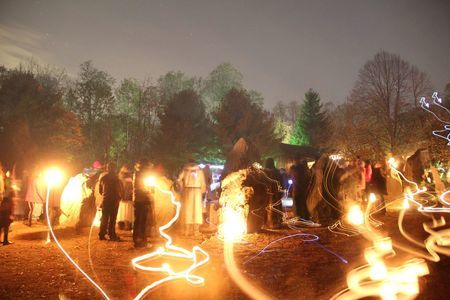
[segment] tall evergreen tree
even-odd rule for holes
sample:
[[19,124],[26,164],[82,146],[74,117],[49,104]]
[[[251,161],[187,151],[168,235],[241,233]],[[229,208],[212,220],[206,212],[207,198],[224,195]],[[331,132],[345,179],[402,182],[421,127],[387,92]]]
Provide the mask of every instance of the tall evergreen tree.
[[305,94],[304,102],[301,106],[299,114],[294,126],[294,132],[291,138],[291,143],[301,145],[308,144],[314,147],[319,147],[325,145],[327,137],[329,133],[329,125],[327,113],[323,108],[319,94],[311,88]]

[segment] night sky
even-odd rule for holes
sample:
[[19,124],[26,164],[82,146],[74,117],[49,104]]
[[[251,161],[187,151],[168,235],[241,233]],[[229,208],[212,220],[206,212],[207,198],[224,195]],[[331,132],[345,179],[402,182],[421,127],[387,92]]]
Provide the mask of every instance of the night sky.
[[230,62],[244,74],[244,87],[260,91],[266,99],[266,107],[271,108],[276,101],[300,100],[307,89],[311,87],[319,91],[324,101],[341,102],[347,97],[363,64],[381,49],[398,54],[430,75],[435,89],[442,91],[446,83],[450,83],[450,0],[395,1],[391,0],[363,1],[177,1],[61,1],[42,1],[0,0],[0,63],[9,67],[15,66],[25,58],[31,56],[42,62],[65,68],[69,74],[76,75],[81,62],[92,59],[96,66],[107,71],[118,80],[128,76],[143,79],[149,77],[154,79],[170,70],[179,70],[188,74],[205,77],[214,67],[223,62]]

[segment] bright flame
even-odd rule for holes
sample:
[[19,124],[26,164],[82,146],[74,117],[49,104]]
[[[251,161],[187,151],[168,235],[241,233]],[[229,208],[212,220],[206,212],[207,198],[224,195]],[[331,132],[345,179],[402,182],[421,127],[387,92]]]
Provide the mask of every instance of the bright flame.
[[144,182],[145,186],[150,187],[155,187],[156,185],[156,180],[155,176],[149,176],[144,179]]
[[396,169],[398,168],[398,162],[396,161],[394,157],[392,157],[388,159],[388,164],[392,167]]
[[352,299],[369,298],[373,296],[377,296],[383,299],[413,299],[419,292],[419,288],[418,277],[428,274],[428,268],[424,260],[415,258],[405,262],[397,267],[390,267],[385,264],[385,257],[395,256],[392,240],[388,237],[383,237],[371,227],[370,222],[363,222],[369,218],[374,201],[369,201],[363,217],[360,207],[356,205],[351,207],[348,216],[349,221],[368,239],[372,241],[373,246],[365,249],[365,257],[367,264],[352,270],[348,273],[347,278],[348,289],[346,289],[333,296],[332,299]]
[[348,222],[354,225],[363,225],[364,223],[364,216],[362,211],[359,205],[354,205],[352,206],[351,206],[347,215],[347,218]]
[[[246,169],[229,174],[222,182],[222,191],[219,202],[222,206],[221,219],[221,223],[219,227],[219,238],[223,238],[224,242],[224,259],[226,268],[232,279],[239,287],[239,288],[251,298],[256,299],[269,299],[269,297],[261,290],[255,286],[241,273],[236,264],[233,252],[234,243],[242,240],[247,231],[248,198],[243,183],[250,170]],[[260,171],[260,165],[253,165],[255,170]],[[253,192],[248,189],[247,192]]]
[[63,179],[63,173],[60,169],[55,167],[50,167],[52,168],[47,169],[44,175],[45,180],[50,187],[56,186],[57,185],[61,183]]
[[[184,279],[189,282],[196,285],[203,284],[205,280],[202,277],[192,274],[199,266],[206,264],[209,260],[209,254],[200,247],[195,245],[190,251],[172,244],[172,237],[165,232],[165,230],[171,227],[177,220],[180,214],[181,203],[175,199],[174,194],[170,191],[160,188],[155,177],[148,177],[145,181],[146,185],[154,187],[162,193],[170,196],[171,203],[176,206],[176,211],[174,217],[165,225],[159,227],[159,231],[162,237],[166,239],[165,247],[160,247],[153,252],[134,258],[131,262],[135,269],[147,272],[152,272],[165,273],[167,276],[145,287],[134,299],[141,299],[152,289],[165,282],[178,279]],[[158,267],[154,267],[148,266],[146,262],[160,257],[178,258],[192,260],[192,264],[184,270],[180,271],[173,270],[169,263],[163,263]],[[199,260],[199,256],[204,258],[200,259]]]
[[[62,246],[54,233],[52,225],[49,217],[47,217],[47,223],[49,230],[51,236],[55,242],[57,246],[70,262],[75,266],[77,270],[81,272],[82,274],[97,290],[105,299],[109,299],[109,298],[105,291],[85,272],[72,258]],[[48,185],[47,189],[45,211],[46,209],[46,215],[49,216],[49,197],[52,186],[62,181],[62,173],[56,168],[51,168],[46,173],[46,177]],[[48,235],[47,240],[48,241],[50,240]]]
[[243,216],[243,212],[239,210],[237,211],[227,207],[224,208],[223,217],[224,221],[222,234],[226,242],[233,242],[241,240],[246,232],[247,225],[245,219],[241,216]]
[[222,192],[219,201],[222,207],[220,216],[221,218],[221,223],[219,226],[219,237],[224,239],[227,241],[232,241],[236,242],[242,239],[242,237],[246,234],[247,230],[248,199],[243,189],[243,182],[247,175],[247,170],[241,170],[241,171],[230,174],[222,181]]
[[376,197],[374,193],[370,193],[369,196],[369,201],[373,203],[376,201]]

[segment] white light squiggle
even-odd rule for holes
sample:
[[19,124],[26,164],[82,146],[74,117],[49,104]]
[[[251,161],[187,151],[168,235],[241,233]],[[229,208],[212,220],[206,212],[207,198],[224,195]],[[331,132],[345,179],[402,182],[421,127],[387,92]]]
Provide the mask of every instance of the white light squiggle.
[[[209,254],[200,247],[198,246],[194,246],[191,252],[183,248],[173,245],[172,237],[164,231],[169,228],[178,220],[180,213],[181,205],[180,201],[176,201],[174,194],[170,191],[160,188],[155,177],[146,179],[146,183],[157,189],[162,193],[170,196],[171,203],[177,208],[174,217],[166,224],[159,227],[159,231],[162,237],[166,239],[165,247],[159,247],[156,251],[134,258],[131,262],[135,269],[147,272],[151,272],[166,273],[166,277],[147,286],[134,298],[137,299],[141,299],[152,289],[165,282],[180,279],[184,279],[195,285],[204,284],[205,278],[192,274],[195,270],[209,261]],[[192,260],[192,264],[187,269],[180,271],[175,271],[167,262],[158,267],[146,266],[145,263],[156,258],[160,258],[162,257],[178,258],[183,259]],[[203,256],[203,258],[199,260],[199,256]]]
[[[434,136],[447,140],[447,145],[449,145],[450,147],[450,122],[444,120],[440,118],[437,114],[430,110],[431,104],[427,101],[425,97],[421,97],[419,103],[421,104],[421,108],[430,113],[439,121],[444,124],[443,125],[444,129],[440,130],[433,130],[432,133]],[[438,93],[434,92],[432,96],[433,100],[433,104],[443,109],[448,113],[450,113],[450,110],[443,106],[442,103],[442,99],[438,97]]]
[[81,272],[84,277],[93,285],[102,296],[104,298],[109,300],[109,298],[105,291],[76,263],[62,246],[56,236],[53,230],[49,215],[49,197],[52,186],[58,183],[61,181],[62,174],[57,172],[57,169],[50,169],[46,176],[48,184],[47,187],[46,201],[45,210],[46,208],[47,223],[49,230],[51,236],[55,242],[57,246],[70,262],[75,266],[77,270]]

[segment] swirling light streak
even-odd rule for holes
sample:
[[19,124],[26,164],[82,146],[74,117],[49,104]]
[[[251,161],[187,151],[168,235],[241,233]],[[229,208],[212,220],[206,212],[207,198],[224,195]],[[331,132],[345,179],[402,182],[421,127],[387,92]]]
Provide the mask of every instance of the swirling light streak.
[[[423,204],[414,199],[415,196],[426,192],[426,188],[419,188],[418,184],[409,180],[398,170],[394,168],[395,171],[407,182],[411,184],[415,188],[415,192],[407,188],[402,209],[399,214],[398,225],[400,232],[406,240],[419,247],[428,250],[426,254],[395,242],[395,246],[405,251],[431,261],[436,262],[440,261],[439,253],[450,257],[450,229],[434,230],[434,229],[445,226],[446,222],[443,216],[438,219],[434,218],[435,213],[446,213],[450,212],[450,208],[442,207],[424,207]],[[424,222],[423,225],[424,230],[431,235],[424,241],[419,241],[415,239],[407,233],[403,226],[403,222],[406,210],[411,207],[411,203],[418,207],[417,210],[425,215],[430,216],[432,220],[431,223]],[[449,190],[441,195],[439,199],[441,202],[449,192]],[[441,204],[446,204],[446,200]]]
[[310,242],[315,244],[322,248],[325,251],[335,256],[339,259],[344,263],[348,263],[347,259],[346,259],[338,254],[330,250],[326,247],[318,243],[320,239],[318,235],[306,233],[296,233],[290,235],[279,238],[271,242],[262,249],[256,254],[250,258],[248,259],[243,263],[244,265],[260,256],[261,255],[270,251],[271,250],[268,250],[271,246],[283,240],[295,238],[300,238],[302,242]]
[[442,100],[439,96],[438,98],[438,92],[434,92],[432,95],[433,103],[441,108],[445,110],[450,114],[450,109],[449,109],[442,105]]
[[[247,224],[246,220],[247,200],[248,195],[242,185],[250,169],[246,169],[230,174],[222,181],[222,193],[219,201],[222,206],[222,223],[219,227],[219,238],[224,241],[224,259],[226,267],[232,279],[245,294],[251,298],[256,299],[270,299],[270,296],[262,290],[254,285],[242,275],[237,266],[233,255],[234,243],[238,243],[242,241],[246,231]],[[338,258],[346,264],[347,260],[318,243],[319,237],[313,234],[301,233],[297,233],[292,235],[288,235],[271,242],[258,253],[247,261],[248,262],[265,253],[270,246],[282,240],[299,237],[303,237],[305,242],[313,242]],[[281,203],[281,199],[265,208],[283,216],[283,223],[285,223],[292,229],[291,219],[287,219],[287,214],[275,207]],[[261,169],[260,165],[253,165],[252,170],[263,176],[268,181],[276,182],[280,191],[279,183],[268,177]]]
[[[405,193],[405,202],[410,202],[416,205],[419,208],[417,209],[419,212],[430,213],[450,213],[450,208],[444,207],[433,207],[425,206],[414,199],[414,196],[423,193],[427,191],[426,187],[420,188],[418,184],[408,179],[403,173],[398,170],[393,162],[393,159],[389,159],[388,163],[393,170],[405,181],[413,186],[415,190],[414,192],[409,192]],[[448,205],[444,198],[450,191],[445,191],[438,199],[440,201],[444,200],[441,204]]]
[[369,221],[369,217],[375,198],[371,195],[363,217],[360,209],[354,209],[352,214],[349,218],[350,222],[362,233],[365,238],[371,240],[373,245],[365,250],[365,258],[368,264],[359,267],[349,272],[347,276],[347,280],[348,288],[334,295],[331,299],[358,299],[373,296],[377,296],[383,299],[397,299],[398,295],[405,299],[413,299],[419,292],[418,277],[428,274],[428,267],[423,259],[414,258],[397,267],[390,267],[385,264],[384,259],[395,255],[392,244],[392,240],[388,237],[384,237],[371,226]]
[[91,254],[91,240],[94,227],[98,227],[100,226],[101,218],[100,210],[97,210],[93,220],[90,227],[88,239],[88,255],[90,267],[96,279],[101,283],[101,282],[95,270]]
[[[427,101],[425,97],[421,97],[419,101],[420,105],[421,103],[421,108],[430,113],[439,121],[444,124],[443,125],[444,129],[438,130],[433,130],[432,133],[435,136],[443,139],[448,141],[447,145],[449,145],[450,147],[450,122],[442,119],[435,113],[430,109],[431,104]],[[432,96],[433,102],[433,104],[437,106],[441,109],[443,109],[448,113],[450,114],[450,110],[442,105],[442,99],[438,97],[438,93],[434,92]]]
[[[250,170],[246,169],[229,174],[222,182],[222,192],[219,201],[222,207],[221,220],[222,222],[219,226],[219,239],[224,240],[224,260],[226,268],[231,278],[240,289],[252,299],[271,299],[265,292],[251,283],[240,271],[234,258],[234,243],[238,243],[242,241],[247,229],[246,215],[248,211],[248,206],[247,199],[249,195],[250,189],[243,190],[243,182]],[[257,165],[254,169],[259,169]]]
[[49,199],[51,188],[55,185],[59,184],[62,179],[62,173],[59,169],[55,168],[50,168],[46,173],[47,187],[46,200],[46,204],[45,206],[47,218],[47,223],[49,230],[51,236],[55,242],[57,246],[69,261],[73,265],[74,265],[77,270],[91,283],[102,296],[104,298],[109,300],[107,293],[85,272],[72,258],[62,246],[56,236],[53,230],[49,215]]
[[[157,189],[162,193],[168,195],[172,204],[177,208],[174,216],[169,222],[164,225],[159,227],[159,231],[161,235],[166,241],[164,247],[159,247],[156,251],[134,258],[131,262],[134,268],[146,272],[152,272],[165,273],[167,276],[160,280],[156,281],[142,289],[134,299],[141,299],[155,287],[169,281],[180,279],[184,279],[190,283],[196,285],[200,285],[204,283],[205,279],[197,275],[192,274],[196,269],[208,262],[210,258],[208,253],[198,246],[194,246],[191,252],[181,247],[173,245],[173,241],[171,236],[164,231],[168,229],[178,220],[180,213],[181,205],[180,201],[176,201],[174,194],[170,191],[160,188],[155,177],[148,177],[145,181],[146,185]],[[186,269],[181,271],[175,271],[167,262],[158,267],[147,266],[145,263],[156,258],[160,258],[162,257],[166,257],[192,260],[192,264]],[[198,256],[203,256],[203,258],[199,260]]]

